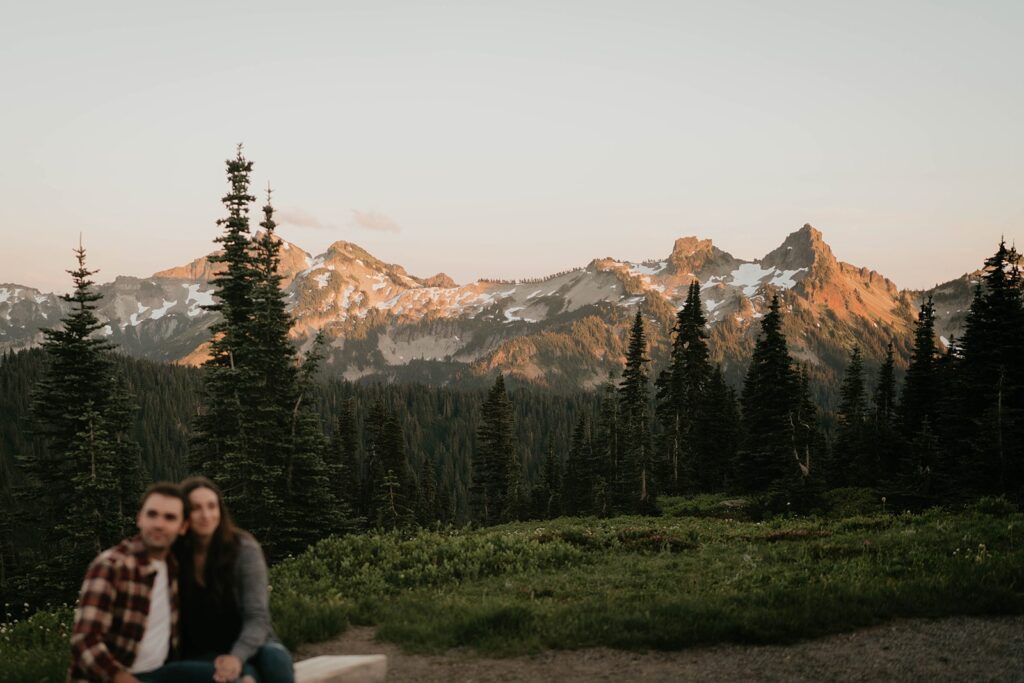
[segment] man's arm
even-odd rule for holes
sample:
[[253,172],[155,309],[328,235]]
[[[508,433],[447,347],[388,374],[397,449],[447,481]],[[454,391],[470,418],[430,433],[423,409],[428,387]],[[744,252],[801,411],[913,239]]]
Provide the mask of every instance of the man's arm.
[[[126,673],[124,665],[117,661],[109,651],[103,638],[111,626],[113,604],[116,596],[115,581],[116,571],[109,558],[95,559],[87,571],[82,587],[71,636],[72,657],[78,667],[84,672],[100,681],[111,681],[122,672]],[[119,680],[124,680],[123,674]]]

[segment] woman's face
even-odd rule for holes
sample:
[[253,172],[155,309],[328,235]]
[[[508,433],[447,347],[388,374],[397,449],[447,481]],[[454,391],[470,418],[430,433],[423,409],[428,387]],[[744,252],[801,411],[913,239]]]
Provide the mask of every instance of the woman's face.
[[220,522],[220,510],[218,497],[214,491],[208,488],[201,487],[192,491],[188,496],[190,505],[189,523],[190,529],[196,536],[207,539],[212,537]]

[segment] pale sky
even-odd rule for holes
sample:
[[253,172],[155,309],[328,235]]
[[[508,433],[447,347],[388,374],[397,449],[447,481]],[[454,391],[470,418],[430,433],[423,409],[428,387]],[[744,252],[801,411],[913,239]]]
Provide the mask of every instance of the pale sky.
[[254,187],[273,183],[283,236],[314,254],[343,238],[422,277],[442,270],[462,283],[481,277],[534,277],[577,266],[602,256],[633,260],[665,257],[677,236],[696,235],[743,259],[760,258],[807,221],[820,228],[839,259],[878,270],[902,287],[924,288],[979,267],[1004,233],[1009,241],[1024,237],[1024,10],[1022,2],[776,2],[501,1],[431,2],[99,2],[8,3],[0,23],[0,280],[62,292],[80,231],[100,282],[121,274],[144,277],[211,251],[225,186],[223,162],[241,141],[254,164]]

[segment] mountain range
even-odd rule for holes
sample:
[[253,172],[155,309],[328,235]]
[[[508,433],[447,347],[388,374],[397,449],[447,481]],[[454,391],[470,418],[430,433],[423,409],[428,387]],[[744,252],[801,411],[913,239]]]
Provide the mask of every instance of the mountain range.
[[[323,330],[328,343],[325,371],[354,380],[365,378],[432,383],[483,384],[499,370],[518,380],[561,390],[595,387],[621,368],[629,325],[639,305],[645,310],[655,369],[667,361],[674,318],[693,279],[700,281],[712,355],[736,386],[741,381],[766,307],[775,292],[782,296],[785,330],[792,354],[820,387],[836,387],[853,345],[860,345],[869,368],[880,360],[891,339],[902,362],[908,357],[913,323],[925,292],[901,289],[878,272],[838,261],[818,230],[806,224],[761,259],[741,260],[697,237],[678,238],[665,259],[637,263],[598,257],[582,267],[537,279],[510,281],[486,279],[460,285],[443,273],[426,278],[412,276],[400,265],[385,263],[351,242],[338,241],[316,257],[287,241],[282,241],[280,273],[295,323],[292,333],[300,347],[308,347],[316,331]],[[121,276],[96,288],[103,297],[96,312],[106,324],[101,332],[131,355],[184,364],[202,363],[214,315],[201,307],[213,302],[211,254],[145,278]],[[33,347],[42,341],[41,328],[56,324],[69,306],[58,295],[15,284],[0,284],[0,350]],[[978,273],[973,271],[934,288],[938,333],[945,344],[961,329]]]

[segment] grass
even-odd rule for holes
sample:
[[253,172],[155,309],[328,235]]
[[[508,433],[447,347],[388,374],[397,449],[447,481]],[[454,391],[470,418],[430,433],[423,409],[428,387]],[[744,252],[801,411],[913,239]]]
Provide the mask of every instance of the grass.
[[[743,502],[719,496],[665,500],[663,517],[571,518],[482,529],[379,534],[329,539],[272,569],[272,599],[276,630],[288,646],[331,638],[351,623],[378,626],[378,636],[417,653],[467,648],[483,654],[509,655],[601,645],[636,650],[670,650],[717,642],[785,643],[901,618],[1024,613],[1024,515],[999,498],[956,511],[933,509],[919,514],[883,512],[869,495],[848,491],[836,501],[844,516],[772,519],[760,522],[745,519]],[[61,681],[53,672],[66,662],[66,611],[40,613],[25,622],[0,626],[0,681]]]

